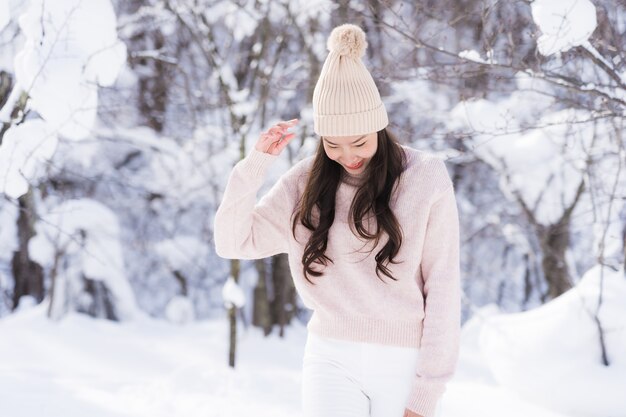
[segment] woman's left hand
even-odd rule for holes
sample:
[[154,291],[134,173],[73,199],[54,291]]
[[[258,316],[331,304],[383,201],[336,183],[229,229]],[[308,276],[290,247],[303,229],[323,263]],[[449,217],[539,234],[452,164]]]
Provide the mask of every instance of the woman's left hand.
[[402,417],[423,417],[423,416],[412,411],[408,409],[405,409],[404,416]]

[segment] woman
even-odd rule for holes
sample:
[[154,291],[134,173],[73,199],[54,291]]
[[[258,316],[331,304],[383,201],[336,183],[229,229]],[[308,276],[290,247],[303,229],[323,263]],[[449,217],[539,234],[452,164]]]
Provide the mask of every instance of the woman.
[[387,114],[374,81],[361,60],[367,45],[364,32],[356,25],[344,24],[333,29],[327,43],[329,51],[313,95],[314,129],[321,139],[316,154],[297,163],[282,176],[257,204],[256,197],[269,166],[296,135],[288,130],[299,121],[295,119],[274,125],[261,135],[252,151],[233,168],[214,221],[216,253],[223,258],[256,259],[288,252],[291,272],[300,298],[314,312],[309,323],[303,362],[302,403],[305,417],[420,417],[441,416],[441,396],[455,369],[459,351],[460,317],[459,223],[453,185],[443,161],[425,152],[400,145],[387,129]]

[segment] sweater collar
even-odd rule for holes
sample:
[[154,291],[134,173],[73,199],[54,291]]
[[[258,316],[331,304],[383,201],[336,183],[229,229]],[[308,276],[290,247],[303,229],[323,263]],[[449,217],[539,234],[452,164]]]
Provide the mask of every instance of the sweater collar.
[[354,186],[360,186],[365,177],[364,172],[359,174],[359,175],[352,174],[344,170],[343,171],[341,177],[341,181],[349,185]]

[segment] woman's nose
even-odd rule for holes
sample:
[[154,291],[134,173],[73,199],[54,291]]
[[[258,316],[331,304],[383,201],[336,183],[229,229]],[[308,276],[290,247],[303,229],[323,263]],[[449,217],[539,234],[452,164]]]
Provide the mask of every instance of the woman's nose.
[[356,155],[351,152],[345,151],[342,155],[342,159],[348,162],[351,162],[358,159]]

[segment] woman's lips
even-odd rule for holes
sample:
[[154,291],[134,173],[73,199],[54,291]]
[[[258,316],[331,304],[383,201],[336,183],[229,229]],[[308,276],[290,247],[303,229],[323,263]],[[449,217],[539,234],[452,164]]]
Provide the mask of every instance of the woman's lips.
[[346,165],[347,168],[352,169],[356,169],[360,168],[363,164],[364,161],[362,159],[359,163],[354,166],[352,166]]

